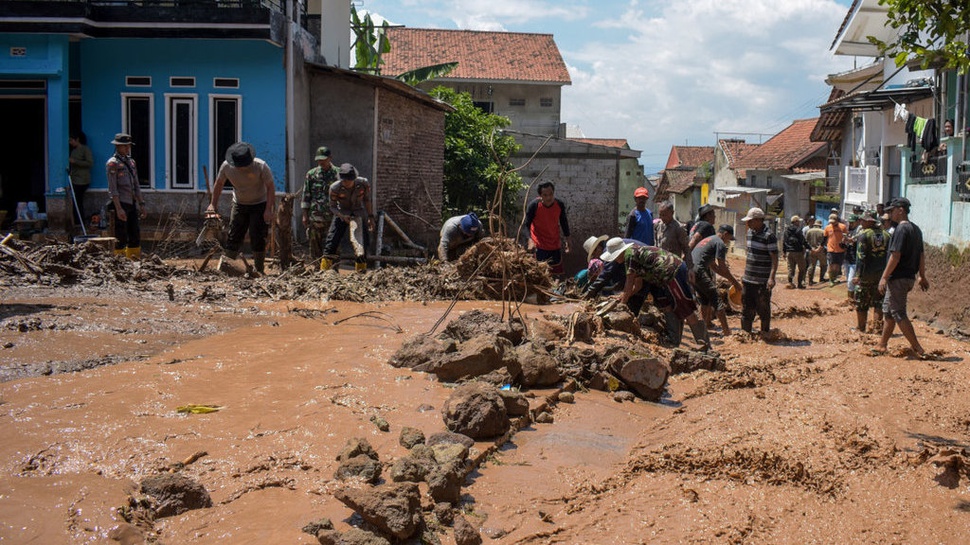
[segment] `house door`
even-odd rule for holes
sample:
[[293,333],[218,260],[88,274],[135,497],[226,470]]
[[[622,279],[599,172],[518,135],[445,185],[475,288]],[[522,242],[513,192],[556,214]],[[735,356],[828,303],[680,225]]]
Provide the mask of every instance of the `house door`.
[[241,98],[237,96],[211,96],[211,125],[210,132],[212,136],[211,153],[211,161],[209,170],[210,184],[214,182],[217,173],[225,157],[226,152],[231,145],[241,139],[241,129],[240,118]]
[[144,188],[152,187],[153,173],[153,125],[152,120],[153,100],[152,95],[124,94],[124,117],[123,121],[124,131],[130,135],[134,144],[131,148],[131,154],[136,163],[140,185]]
[[[46,100],[43,96],[26,98],[0,98],[0,119],[3,119],[6,129],[0,132],[0,208],[7,211],[7,222],[14,219],[17,202],[36,201],[41,209],[45,207],[46,169]],[[63,187],[67,182],[66,172],[63,179],[51,181],[51,188]],[[57,143],[66,147],[67,142]]]
[[195,96],[169,96],[167,107],[167,121],[166,132],[168,136],[167,151],[168,162],[167,167],[167,177],[170,189],[194,189],[196,177],[196,152],[197,148],[196,105]]

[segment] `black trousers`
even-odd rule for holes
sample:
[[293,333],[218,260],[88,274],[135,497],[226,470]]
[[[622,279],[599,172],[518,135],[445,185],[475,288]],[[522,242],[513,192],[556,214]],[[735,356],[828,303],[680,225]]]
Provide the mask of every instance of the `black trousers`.
[[134,203],[126,203],[122,202],[121,205],[127,217],[126,221],[121,221],[116,214],[115,225],[115,237],[118,242],[117,249],[130,248],[136,248],[140,247],[140,228],[139,211]]
[[251,247],[254,253],[265,252],[268,226],[263,217],[266,209],[266,202],[248,205],[233,203],[231,210],[229,232],[225,248],[227,255],[232,258],[237,256],[247,231],[249,234]]
[[[348,231],[349,224],[337,216],[334,216],[329,229],[323,251],[324,256],[330,256],[337,255],[337,250],[342,240]],[[369,247],[369,234],[366,221],[358,215],[353,217],[358,223],[363,233],[363,245],[366,252]],[[366,262],[366,255],[362,258],[357,258],[357,262]]]

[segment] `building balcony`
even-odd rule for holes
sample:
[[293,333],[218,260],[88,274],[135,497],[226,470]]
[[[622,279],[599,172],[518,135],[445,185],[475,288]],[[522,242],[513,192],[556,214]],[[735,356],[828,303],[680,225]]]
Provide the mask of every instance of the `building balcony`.
[[[207,38],[260,39],[282,44],[285,38],[285,17],[283,0],[13,0],[3,2],[4,8],[0,18],[0,33],[53,33],[95,38]],[[306,22],[305,12],[299,19]]]
[[909,177],[910,183],[924,184],[925,183],[945,183],[948,177],[947,173],[948,158],[946,153],[932,153],[926,153],[912,154],[908,165]]

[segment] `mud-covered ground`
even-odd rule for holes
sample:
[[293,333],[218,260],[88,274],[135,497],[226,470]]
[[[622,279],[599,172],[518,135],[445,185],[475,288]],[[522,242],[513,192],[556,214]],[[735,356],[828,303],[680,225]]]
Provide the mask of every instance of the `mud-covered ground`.
[[[0,541],[12,543],[317,543],[301,529],[309,522],[329,517],[340,530],[360,522],[334,496],[336,455],[351,437],[366,437],[386,465],[407,452],[397,441],[402,426],[412,426],[430,434],[444,429],[440,411],[452,388],[422,373],[390,367],[387,360],[406,339],[473,309],[503,311],[499,302],[462,301],[448,314],[449,301],[465,284],[437,266],[376,271],[361,275],[293,271],[255,280],[192,270],[193,263],[81,259],[74,252],[60,260],[67,269],[31,274],[5,260],[0,286]],[[868,357],[876,337],[852,331],[854,312],[845,302],[845,285],[774,291],[774,335],[762,340],[735,334],[714,337],[727,369],[672,376],[663,403],[618,402],[607,392],[578,390],[574,403],[550,404],[554,422],[528,425],[482,460],[464,484],[460,509],[488,543],[964,543],[970,539],[970,379],[968,367],[966,264],[961,257],[930,253],[930,292],[913,294],[917,333],[936,361],[916,360],[897,333],[886,356]],[[205,452],[180,470],[210,491],[213,506],[154,521],[147,536],[123,521],[138,482]],[[526,317],[569,316],[576,303],[520,307]],[[192,403],[222,406],[210,414],[182,414],[176,408]],[[544,404],[556,389],[528,391],[531,404]],[[29,248],[23,251],[40,265],[54,263]],[[436,532],[441,543],[454,543],[448,527]],[[373,417],[385,418],[391,430],[379,431]],[[494,445],[479,441],[474,449],[485,454]],[[657,357],[669,358],[670,349],[656,346]]]

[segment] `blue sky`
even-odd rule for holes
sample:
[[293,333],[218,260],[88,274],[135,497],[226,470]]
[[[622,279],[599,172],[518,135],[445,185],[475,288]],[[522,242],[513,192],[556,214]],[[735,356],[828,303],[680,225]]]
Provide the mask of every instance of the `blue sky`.
[[641,161],[647,174],[662,170],[672,145],[715,145],[716,133],[760,143],[789,125],[793,120],[816,117],[829,92],[825,76],[852,68],[853,59],[833,56],[829,48],[852,0],[487,0],[353,0],[359,11],[367,11],[392,23],[411,27],[552,33],[570,73],[572,85],[562,88],[562,121],[581,130],[587,138],[627,138],[631,147],[642,151]]

